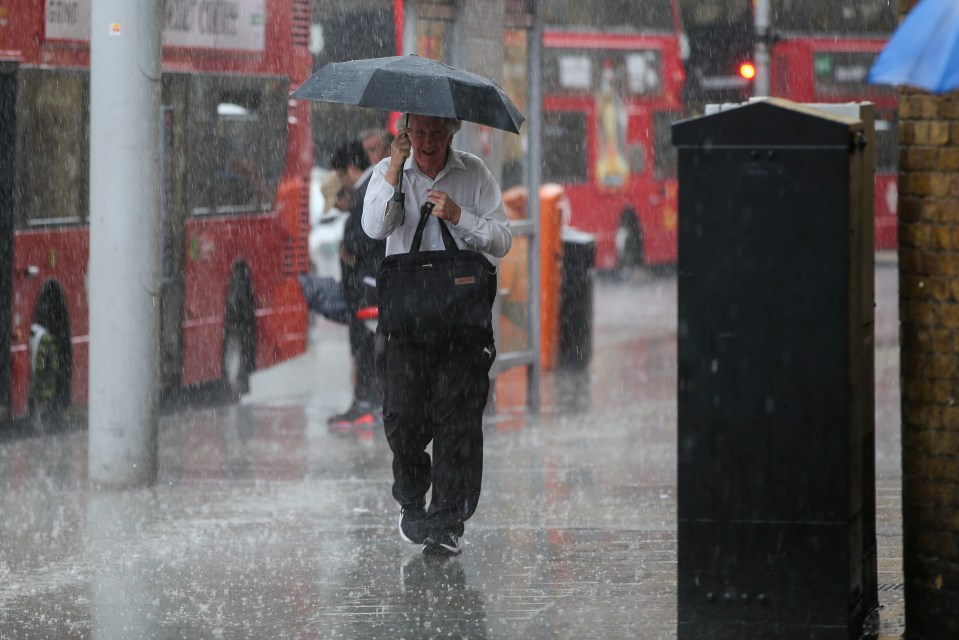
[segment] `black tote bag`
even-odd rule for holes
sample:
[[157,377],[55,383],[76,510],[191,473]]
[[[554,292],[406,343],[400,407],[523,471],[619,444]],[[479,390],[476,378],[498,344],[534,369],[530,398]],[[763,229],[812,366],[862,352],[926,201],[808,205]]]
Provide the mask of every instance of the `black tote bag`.
[[431,216],[432,203],[426,203],[421,209],[421,216],[414,235],[410,252],[388,255],[381,262],[377,271],[378,323],[381,332],[407,334],[429,331],[463,328],[490,330],[492,326],[492,306],[497,290],[496,269],[486,257],[474,250],[460,250],[444,221],[436,218],[441,228],[445,249],[441,251],[421,251],[422,234]]

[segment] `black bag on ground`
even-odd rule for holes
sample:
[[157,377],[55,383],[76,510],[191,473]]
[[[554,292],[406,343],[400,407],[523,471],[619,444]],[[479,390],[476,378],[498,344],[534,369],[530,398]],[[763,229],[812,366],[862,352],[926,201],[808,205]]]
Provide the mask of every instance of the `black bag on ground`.
[[492,329],[491,309],[497,290],[496,269],[488,259],[480,253],[472,250],[460,250],[443,220],[437,219],[441,228],[445,249],[441,251],[420,251],[423,232],[431,216],[432,203],[425,203],[421,209],[421,216],[414,235],[410,252],[388,255],[381,262],[377,271],[378,325],[382,333],[416,333],[424,331],[463,328]]

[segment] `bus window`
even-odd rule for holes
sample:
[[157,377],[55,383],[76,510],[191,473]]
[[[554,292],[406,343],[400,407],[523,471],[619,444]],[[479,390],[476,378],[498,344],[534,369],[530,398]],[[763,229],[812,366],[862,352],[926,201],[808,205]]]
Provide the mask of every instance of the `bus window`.
[[679,0],[684,25],[687,30],[702,27],[713,27],[724,24],[728,25],[736,23],[742,15],[747,14],[750,10],[750,0]]
[[638,49],[626,52],[608,49],[568,48],[550,47],[543,51],[543,93],[574,95],[592,94],[600,89],[604,69],[611,66],[617,73],[617,89],[622,93],[637,97],[650,97],[663,94],[663,61],[661,52],[654,49]]
[[196,161],[199,165],[198,178],[193,184],[194,214],[223,214],[265,211],[270,210],[283,164],[286,150],[285,101],[270,83],[257,84],[239,83],[226,78],[205,79],[211,87],[203,101],[205,109],[190,117],[196,117],[195,129],[208,141],[198,152]]
[[587,131],[585,114],[577,112],[544,112],[543,117],[543,160],[542,181],[565,184],[582,183],[587,182]]
[[898,141],[898,129],[895,116],[891,115],[888,119],[877,118],[875,122],[876,140],[876,155],[875,164],[877,172],[896,172],[898,165],[899,146]]
[[630,174],[637,175],[645,173],[646,169],[646,145],[641,143],[637,144],[633,143],[628,145],[629,162]]
[[662,57],[659,51],[642,51],[625,55],[626,81],[626,88],[629,94],[639,96],[660,94],[662,87]]
[[836,32],[841,31],[836,17],[836,0],[772,0],[771,12],[772,22],[780,31],[795,32]]
[[848,33],[890,33],[896,24],[896,13],[894,7],[886,0],[797,0],[772,0],[771,14],[773,24],[780,30],[790,32]]
[[217,145],[220,150],[218,157],[220,164],[216,174],[217,186],[217,208],[220,213],[229,210],[247,210],[268,207],[271,199],[258,162],[254,159],[258,144],[256,133],[259,121],[259,116],[255,109],[232,102],[220,102],[217,106]]
[[877,55],[875,51],[816,51],[813,56],[813,67],[816,96],[822,98],[864,95],[871,93],[875,95],[883,94],[894,95],[896,89],[885,86],[867,86],[866,77]]
[[890,33],[895,27],[897,20],[896,10],[891,3],[886,0],[840,0],[839,5],[839,18],[842,24],[842,32],[847,33]]
[[655,112],[653,116],[653,144],[656,179],[675,178],[677,174],[677,149],[672,145],[671,134],[671,125],[681,117],[678,113],[670,112]]
[[18,155],[20,168],[17,183],[17,223],[20,227],[81,222],[87,216],[89,204],[89,85],[87,73],[80,71],[23,69],[18,108]]

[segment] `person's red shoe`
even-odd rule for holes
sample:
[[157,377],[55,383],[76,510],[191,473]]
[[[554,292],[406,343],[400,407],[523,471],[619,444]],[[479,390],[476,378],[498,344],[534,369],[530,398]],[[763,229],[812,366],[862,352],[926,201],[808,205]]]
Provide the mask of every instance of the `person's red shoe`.
[[347,411],[330,417],[328,421],[330,428],[341,432],[345,432],[351,430],[357,420],[362,418],[367,415],[372,415],[372,410],[368,403],[364,402],[354,402]]

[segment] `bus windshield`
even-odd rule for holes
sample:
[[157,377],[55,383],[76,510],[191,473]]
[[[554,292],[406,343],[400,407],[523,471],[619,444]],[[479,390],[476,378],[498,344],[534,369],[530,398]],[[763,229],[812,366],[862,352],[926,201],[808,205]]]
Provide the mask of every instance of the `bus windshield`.
[[593,28],[607,30],[656,31],[673,31],[674,24],[669,0],[594,0],[590,2],[584,2],[580,0],[547,0],[543,3],[542,12],[544,24],[552,26],[578,28]]
[[896,5],[886,0],[771,0],[771,14],[772,22],[778,30],[787,32],[835,34],[840,33],[857,34],[876,33],[889,34],[896,26]]

